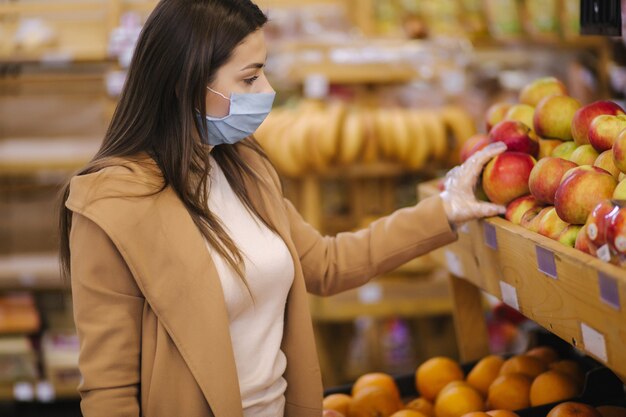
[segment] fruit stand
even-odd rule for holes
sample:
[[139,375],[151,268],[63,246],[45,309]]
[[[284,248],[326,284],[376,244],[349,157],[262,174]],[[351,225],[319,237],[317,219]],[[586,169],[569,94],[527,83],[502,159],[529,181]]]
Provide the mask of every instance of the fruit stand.
[[[623,269],[507,221],[498,217],[480,221],[473,221],[459,228],[459,240],[432,253],[433,258],[450,272],[451,287],[457,304],[454,313],[460,351],[464,361],[476,359],[489,353],[487,349],[485,325],[480,316],[481,290],[495,296],[559,337],[605,364],[622,378],[626,380],[626,357],[622,354],[626,346],[626,320],[621,305],[626,287],[626,273]],[[432,181],[419,186],[420,199],[439,192],[438,181]]]

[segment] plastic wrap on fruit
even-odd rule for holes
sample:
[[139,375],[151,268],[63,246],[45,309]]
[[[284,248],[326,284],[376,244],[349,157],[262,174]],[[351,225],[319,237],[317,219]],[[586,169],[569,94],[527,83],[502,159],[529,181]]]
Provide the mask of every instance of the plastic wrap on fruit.
[[485,164],[495,156],[507,150],[505,143],[497,142],[487,146],[474,154],[462,164],[450,170],[446,176],[444,183],[444,191],[440,193],[448,220],[453,224],[459,224],[471,220],[484,217],[489,217],[505,213],[505,207],[500,205],[478,201],[474,194],[474,188]]

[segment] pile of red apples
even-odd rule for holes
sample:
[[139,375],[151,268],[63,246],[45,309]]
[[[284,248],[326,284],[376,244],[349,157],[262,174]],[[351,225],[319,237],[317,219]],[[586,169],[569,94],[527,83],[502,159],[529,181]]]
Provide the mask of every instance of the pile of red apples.
[[565,85],[555,77],[536,79],[521,90],[518,103],[496,103],[489,108],[486,115],[487,134],[478,134],[468,140],[461,151],[461,159],[464,160],[490,143],[501,141],[507,145],[507,151],[495,157],[486,165],[476,192],[480,198],[507,206],[506,219],[527,229],[594,255],[602,251],[603,257],[620,264],[622,254],[626,260],[626,200],[626,162],[626,112],[613,101],[597,101],[584,106],[569,95]]

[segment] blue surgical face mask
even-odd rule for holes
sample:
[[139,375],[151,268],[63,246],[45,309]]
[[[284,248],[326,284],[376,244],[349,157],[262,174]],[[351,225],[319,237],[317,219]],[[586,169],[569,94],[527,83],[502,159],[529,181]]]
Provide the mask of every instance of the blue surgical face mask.
[[208,131],[208,137],[203,140],[210,145],[214,146],[222,144],[234,144],[253,134],[265,119],[271,110],[275,96],[275,92],[269,93],[231,93],[231,97],[229,98],[209,87],[206,88],[212,92],[219,95],[225,99],[230,101],[230,107],[228,116],[220,118],[213,117],[206,115]]

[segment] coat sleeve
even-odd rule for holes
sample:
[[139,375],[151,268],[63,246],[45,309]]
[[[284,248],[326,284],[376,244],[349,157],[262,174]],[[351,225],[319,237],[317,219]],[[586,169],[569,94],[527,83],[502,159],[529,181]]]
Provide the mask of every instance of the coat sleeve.
[[308,291],[318,295],[330,295],[362,285],[375,276],[388,272],[416,257],[454,241],[457,237],[446,217],[441,199],[437,195],[426,199],[414,206],[397,210],[390,215],[376,220],[366,228],[355,232],[345,232],[333,237],[323,236],[310,225],[306,223],[291,203],[285,199],[292,237],[301,262]]
[[106,234],[96,223],[74,212],[70,237],[71,261],[71,282],[75,322],[80,342],[79,368],[83,379],[79,387],[82,414],[86,417],[131,417],[140,415],[139,399],[141,322],[144,299],[122,257]]

